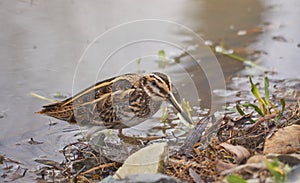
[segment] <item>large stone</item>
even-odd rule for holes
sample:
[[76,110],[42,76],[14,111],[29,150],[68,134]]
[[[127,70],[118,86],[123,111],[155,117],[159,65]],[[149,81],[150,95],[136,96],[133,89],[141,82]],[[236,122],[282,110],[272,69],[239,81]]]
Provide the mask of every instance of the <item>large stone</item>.
[[161,173],[163,170],[164,163],[167,153],[167,143],[156,143],[158,144],[153,144],[142,149],[134,153],[130,156],[128,158],[124,163],[118,170],[113,177],[117,179],[123,179],[128,176],[130,175],[141,174],[152,174]]
[[163,183],[185,183],[182,181],[169,176],[162,174],[139,174],[137,175],[131,175],[122,180],[116,179],[115,179],[112,177],[108,177],[103,180],[100,182],[98,183]]
[[263,153],[266,154],[287,154],[294,153],[299,151],[300,143],[300,125],[292,125],[280,129],[270,138],[265,141],[264,149]]

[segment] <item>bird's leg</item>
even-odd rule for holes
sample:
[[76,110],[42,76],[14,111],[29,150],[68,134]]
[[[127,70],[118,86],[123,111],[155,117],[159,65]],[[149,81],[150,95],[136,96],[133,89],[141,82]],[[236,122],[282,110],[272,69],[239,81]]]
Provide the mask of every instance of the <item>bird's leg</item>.
[[119,134],[118,133],[119,136],[123,135],[122,132],[122,128],[121,128],[118,130]]
[[162,138],[161,136],[157,136],[143,137],[137,137],[124,135],[122,132],[122,129],[120,129],[118,130],[119,134],[118,135],[120,139],[122,139],[124,142],[132,144],[144,144],[143,141],[149,141],[156,140]]
[[122,129],[120,129],[118,130],[119,134],[118,132],[118,137],[124,141],[125,142],[131,144],[142,144],[140,140],[136,137],[131,136],[127,136],[122,133]]

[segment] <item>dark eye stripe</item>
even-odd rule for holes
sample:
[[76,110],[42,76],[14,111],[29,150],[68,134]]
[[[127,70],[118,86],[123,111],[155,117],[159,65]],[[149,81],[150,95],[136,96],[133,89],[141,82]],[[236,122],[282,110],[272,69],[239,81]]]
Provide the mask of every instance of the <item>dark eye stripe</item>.
[[152,93],[158,96],[163,97],[166,95],[167,95],[167,91],[160,87],[155,87],[160,91],[158,92],[154,92],[152,87],[147,87],[148,90]]
[[155,75],[150,75],[150,77],[154,78],[161,83],[165,83],[170,91],[171,91],[171,86],[170,82],[169,77],[164,74],[158,72],[154,72],[156,73],[152,73]]
[[159,86],[156,87],[159,89],[159,92],[165,95],[167,95],[168,92],[163,88]]

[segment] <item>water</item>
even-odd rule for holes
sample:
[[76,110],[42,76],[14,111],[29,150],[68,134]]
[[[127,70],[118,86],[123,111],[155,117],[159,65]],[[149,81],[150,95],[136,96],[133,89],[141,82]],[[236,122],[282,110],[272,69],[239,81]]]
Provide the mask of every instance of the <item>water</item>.
[[[245,48],[258,50],[268,53],[260,55],[260,65],[278,73],[273,77],[286,78],[298,78],[300,39],[298,32],[299,25],[295,19],[299,13],[299,2],[295,0],[291,2],[247,0],[243,1],[222,1],[218,0],[184,1],[175,3],[171,1],[91,1],[50,1],[32,0],[8,1],[2,0],[0,4],[1,31],[0,36],[0,83],[1,89],[0,102],[0,129],[0,153],[20,161],[33,168],[37,165],[32,160],[37,157],[46,157],[59,160],[63,157],[57,152],[65,145],[76,140],[76,126],[72,126],[60,121],[58,125],[49,127],[49,118],[33,114],[47,102],[32,97],[29,93],[34,92],[47,97],[53,96],[55,92],[61,92],[68,96],[85,88],[96,81],[133,69],[138,69],[134,53],[149,54],[143,60],[153,60],[159,49],[164,49],[168,55],[180,53],[176,48],[162,44],[135,44],[136,47],[128,47],[111,58],[113,64],[104,66],[99,74],[99,70],[110,47],[122,43],[120,39],[111,35],[97,45],[103,50],[89,53],[78,66],[79,60],[87,46],[100,34],[125,22],[141,19],[160,19],[176,22],[192,29],[206,40],[211,40],[215,42],[222,40],[229,48]],[[201,105],[201,108],[210,108],[220,105],[224,102],[213,97],[211,90],[215,83],[209,81],[222,81],[216,72],[208,72],[216,65],[203,69],[195,66],[196,62],[189,62],[190,57],[183,57],[181,67],[173,66],[167,69],[183,96],[190,100],[194,101],[193,105]],[[169,37],[173,40],[192,46],[191,37],[179,28],[175,30],[165,29],[157,30],[159,26],[145,27],[143,32],[162,33],[157,37]],[[225,78],[240,73],[258,73],[253,69],[245,69],[242,63],[222,55],[219,59]],[[266,25],[273,25],[262,33],[251,34],[244,36],[237,36],[238,30],[245,30]],[[201,60],[215,60],[209,51],[202,48],[206,51],[197,54]],[[139,36],[132,32],[128,32],[124,29],[123,34],[124,41],[132,36]],[[31,145],[27,143],[30,138],[45,143],[40,145]],[[156,70],[157,66],[149,64],[140,69]],[[286,41],[278,40],[273,37],[283,36]],[[193,98],[195,90],[199,96]],[[223,86],[220,82],[216,86]],[[199,104],[198,97],[202,98]],[[69,128],[75,129],[67,132]]]
[[297,21],[297,17],[300,13],[300,2],[295,0],[288,3],[277,1],[265,1],[264,6],[268,8],[262,14],[263,19],[263,23],[267,24],[269,28],[266,32],[258,36],[259,41],[256,42],[249,47],[264,51],[266,53],[261,55],[260,60],[262,66],[277,73],[274,77],[279,79],[294,78],[299,78],[299,73],[296,68],[300,68],[300,64],[297,60],[299,59],[300,44],[299,46],[300,40],[298,30],[300,29],[300,25],[296,23]]

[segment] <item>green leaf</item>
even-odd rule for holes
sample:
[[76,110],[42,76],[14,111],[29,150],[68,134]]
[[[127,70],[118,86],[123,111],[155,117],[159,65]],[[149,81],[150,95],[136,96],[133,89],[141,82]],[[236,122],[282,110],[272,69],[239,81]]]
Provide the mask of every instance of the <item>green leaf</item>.
[[139,73],[143,72],[141,70],[141,64],[142,58],[138,58],[136,61],[137,65],[137,72]]
[[266,161],[265,163],[268,169],[271,173],[273,176],[274,181],[277,183],[284,183],[286,179],[288,171],[287,172],[288,168],[281,168],[279,163],[278,159],[276,159],[271,162]]
[[270,102],[269,101],[269,81],[268,77],[266,77],[264,78],[264,82],[265,96],[265,102],[268,108]]
[[244,105],[243,103],[243,106],[249,108],[247,107],[252,107],[259,115],[264,116],[264,114],[263,113],[257,105],[249,103],[245,103]]
[[283,98],[279,100],[281,101],[280,102],[282,106],[281,112],[283,113],[285,109],[285,99]]
[[226,178],[229,183],[247,183],[246,180],[244,180],[241,176],[237,175],[228,175]]
[[278,122],[282,116],[282,112],[280,110],[275,118],[275,124],[278,125],[279,123]]
[[163,50],[159,50],[158,54],[160,58],[165,58],[166,56],[165,51]]
[[188,116],[191,121],[192,119],[192,114],[191,116],[192,108],[190,106],[189,101],[185,100],[185,98],[182,99],[183,106],[185,110],[186,111]]
[[281,110],[280,110],[275,118],[275,121],[278,122],[283,115],[283,113],[285,109],[285,99],[283,98],[279,100],[281,101],[280,102],[282,106]]
[[159,50],[158,54],[159,58],[159,67],[164,68],[166,67],[168,63],[167,60],[166,55],[164,50]]
[[262,100],[262,98],[261,98],[259,90],[253,82],[251,77],[249,77],[249,79],[251,86],[251,91],[254,96],[259,100]]
[[241,116],[244,116],[245,114],[243,110],[242,110],[238,104],[237,103],[236,108],[237,110]]
[[259,90],[256,86],[252,81],[252,79],[250,76],[249,78],[251,86],[251,91],[254,96],[255,96],[259,103],[260,107],[260,111],[261,111],[260,115],[263,116],[264,116],[265,112],[265,107],[266,105],[260,94]]
[[167,107],[163,107],[162,110],[162,117],[161,118],[163,123],[165,124],[167,121],[168,114],[167,111]]
[[53,97],[56,98],[60,99],[65,98],[67,97],[60,92],[55,92],[57,93],[54,93]]
[[139,58],[137,60],[137,64],[140,65],[141,64],[141,60],[143,59]]

